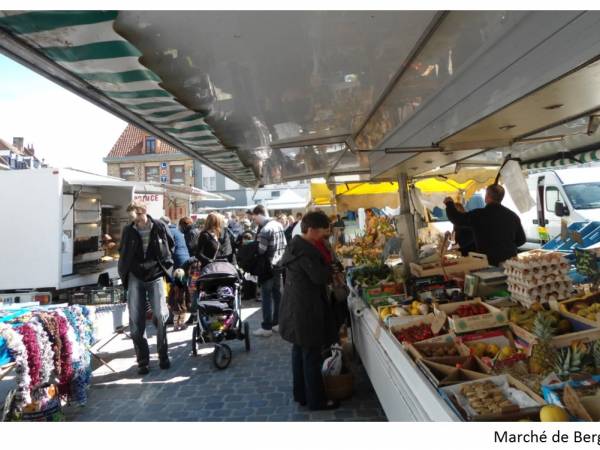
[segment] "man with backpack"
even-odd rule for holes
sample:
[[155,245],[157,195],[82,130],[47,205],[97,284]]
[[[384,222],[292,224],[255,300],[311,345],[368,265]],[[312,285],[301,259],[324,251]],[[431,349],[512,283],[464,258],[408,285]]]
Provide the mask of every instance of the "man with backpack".
[[254,331],[253,335],[264,337],[270,337],[274,331],[278,333],[278,316],[281,297],[282,279],[282,270],[279,264],[286,247],[286,241],[283,226],[278,221],[268,217],[264,206],[258,204],[253,211],[253,220],[258,227],[255,254],[257,261],[254,271],[258,278],[261,294],[263,321],[260,329]]

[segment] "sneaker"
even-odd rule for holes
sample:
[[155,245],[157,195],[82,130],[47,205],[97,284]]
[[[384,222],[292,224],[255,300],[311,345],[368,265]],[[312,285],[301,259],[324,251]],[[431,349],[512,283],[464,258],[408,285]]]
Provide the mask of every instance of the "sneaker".
[[269,337],[273,335],[272,330],[266,330],[262,328],[260,328],[258,329],[253,331],[253,335],[255,336],[264,337]]
[[138,369],[138,374],[141,375],[147,375],[149,373],[149,369],[148,366],[139,366]]
[[279,333],[279,325],[276,325],[272,327],[272,331],[276,333]]
[[171,367],[170,360],[168,359],[163,359],[165,360],[161,360],[159,364],[160,369],[161,369],[165,370],[170,368]]

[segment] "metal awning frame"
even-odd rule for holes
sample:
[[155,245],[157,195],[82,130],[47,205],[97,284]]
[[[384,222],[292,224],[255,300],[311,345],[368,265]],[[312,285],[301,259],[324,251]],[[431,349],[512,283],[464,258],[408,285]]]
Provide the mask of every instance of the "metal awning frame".
[[[134,124],[154,135],[193,158],[220,173],[224,170],[199,154],[188,148],[182,143],[153,125],[142,119],[118,103],[112,100],[90,84],[75,76],[43,54],[17,37],[0,29],[0,52],[82,98],[86,99],[101,108],[115,115],[126,122]],[[243,181],[228,172],[227,177],[241,185],[247,185]]]

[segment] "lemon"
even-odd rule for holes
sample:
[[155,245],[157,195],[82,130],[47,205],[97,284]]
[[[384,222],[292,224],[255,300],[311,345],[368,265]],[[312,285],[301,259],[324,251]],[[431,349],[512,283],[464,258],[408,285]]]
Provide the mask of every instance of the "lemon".
[[554,405],[547,405],[542,407],[540,411],[540,418],[541,422],[565,422],[569,421],[569,416],[566,411],[562,408],[558,406]]

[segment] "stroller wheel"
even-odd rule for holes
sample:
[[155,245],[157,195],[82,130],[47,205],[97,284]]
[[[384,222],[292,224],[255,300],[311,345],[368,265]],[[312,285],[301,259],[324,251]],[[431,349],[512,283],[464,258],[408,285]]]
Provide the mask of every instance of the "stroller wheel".
[[250,351],[250,333],[249,324],[248,322],[244,322],[243,326],[244,332],[244,339],[245,347],[246,351]]
[[193,356],[197,356],[197,351],[198,331],[198,326],[196,325],[193,326],[192,346],[192,354]]
[[218,369],[223,370],[227,368],[231,362],[232,358],[232,352],[229,346],[225,344],[218,344],[215,348],[213,355],[213,363]]

